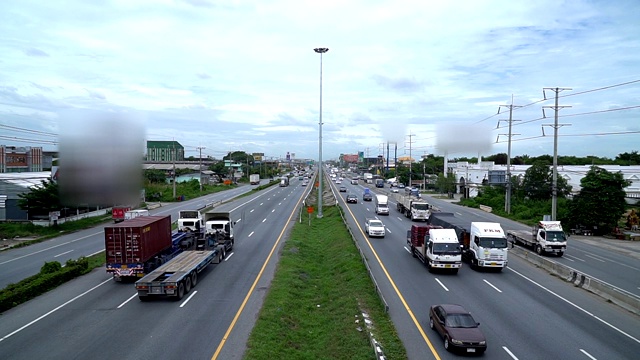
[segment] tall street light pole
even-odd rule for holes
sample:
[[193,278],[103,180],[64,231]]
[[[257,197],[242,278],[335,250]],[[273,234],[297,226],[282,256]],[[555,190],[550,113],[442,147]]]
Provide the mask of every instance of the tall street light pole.
[[318,197],[318,211],[317,218],[323,218],[322,205],[322,196],[323,192],[322,187],[323,180],[322,147],[322,55],[328,51],[328,48],[315,48],[314,51],[320,54],[320,97],[319,120],[319,166]]

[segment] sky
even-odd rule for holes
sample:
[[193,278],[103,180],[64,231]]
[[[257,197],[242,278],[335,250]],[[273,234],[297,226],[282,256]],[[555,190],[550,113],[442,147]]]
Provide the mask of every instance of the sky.
[[[321,115],[323,160],[337,159],[340,154],[386,155],[386,143],[397,156],[445,155],[449,158],[484,156],[508,152],[511,138],[511,155],[554,155],[554,132],[557,128],[557,151],[559,156],[593,156],[615,158],[618,154],[640,150],[640,1],[561,0],[409,1],[364,0],[358,1],[133,0],[57,1],[1,0],[0,13],[0,146],[41,146],[45,150],[59,150],[60,141],[74,128],[93,133],[88,138],[116,138],[142,127],[141,154],[146,140],[176,140],[185,147],[186,156],[210,156],[220,159],[230,151],[264,154],[266,158],[284,158],[288,152],[297,159],[318,159]],[[554,122],[555,91],[558,87],[558,122]],[[509,105],[513,105],[511,137],[509,133]],[[319,47],[330,49],[321,56],[313,50]]]

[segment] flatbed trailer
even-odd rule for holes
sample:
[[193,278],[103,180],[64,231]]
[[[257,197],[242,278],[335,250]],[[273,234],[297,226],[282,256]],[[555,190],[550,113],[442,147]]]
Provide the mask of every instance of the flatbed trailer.
[[214,249],[200,251],[196,250],[186,251],[182,252],[170,261],[151,272],[135,283],[140,301],[146,301],[155,296],[169,296],[179,300],[194,287],[195,287],[198,281],[198,274],[207,267],[211,263],[218,264],[224,259],[225,253],[224,245],[218,245]]

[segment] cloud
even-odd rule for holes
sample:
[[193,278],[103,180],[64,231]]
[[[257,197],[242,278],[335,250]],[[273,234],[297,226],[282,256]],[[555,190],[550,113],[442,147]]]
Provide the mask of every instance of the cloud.
[[36,57],[49,57],[49,54],[42,50],[34,48],[29,48],[24,50],[24,53],[29,56]]

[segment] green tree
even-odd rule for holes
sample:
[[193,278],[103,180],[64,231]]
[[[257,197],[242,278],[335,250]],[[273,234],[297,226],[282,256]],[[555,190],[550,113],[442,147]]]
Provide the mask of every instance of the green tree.
[[162,183],[162,184],[166,183],[166,175],[165,171],[161,170],[153,169],[147,169],[149,170],[145,170],[144,175],[145,180],[149,183]]
[[630,186],[631,182],[624,179],[623,175],[619,172],[614,173],[593,165],[584,178],[581,179],[581,189],[579,193],[569,205],[571,215],[569,219],[571,226],[581,225],[597,227],[597,232],[602,234],[610,232],[616,225],[625,210],[626,203],[625,198],[626,194],[624,188]]
[[28,210],[29,216],[40,215],[48,215],[50,211],[56,211],[61,209],[61,205],[59,195],[58,184],[49,180],[42,180],[40,185],[30,187],[30,192],[19,194],[18,206],[23,210]]
[[[522,194],[524,197],[534,200],[549,200],[552,196],[553,175],[551,167],[543,161],[536,161],[525,173],[521,188]],[[557,177],[557,197],[566,197],[571,191],[571,187],[563,177]]]

